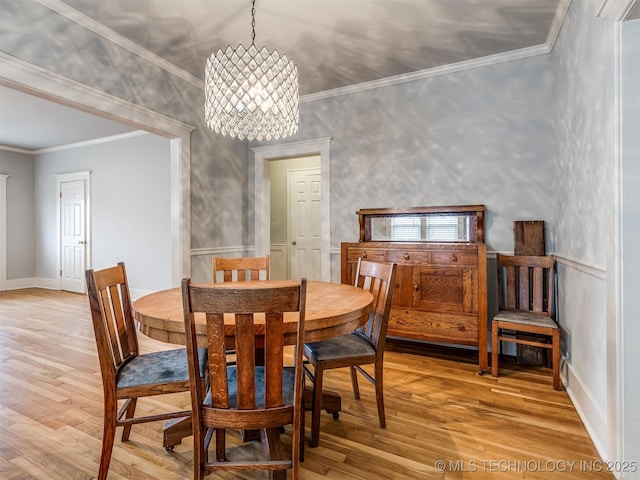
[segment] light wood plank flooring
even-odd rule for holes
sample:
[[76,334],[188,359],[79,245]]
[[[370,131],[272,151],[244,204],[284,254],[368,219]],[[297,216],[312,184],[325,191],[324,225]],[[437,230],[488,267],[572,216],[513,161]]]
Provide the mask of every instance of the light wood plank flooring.
[[[566,393],[552,391],[550,369],[503,368],[499,379],[476,375],[477,365],[472,361],[434,353],[428,356],[389,351],[385,358],[385,393],[388,428],[379,429],[373,390],[365,380],[361,385],[361,401],[353,400],[348,372],[337,370],[325,374],[325,387],[343,394],[343,410],[338,421],[323,413],[319,448],[307,448],[300,478],[308,480],[479,479],[612,479],[599,462],[598,454]],[[102,388],[87,300],[83,295],[37,289],[0,292],[0,478],[7,480],[68,480],[96,478],[102,430]],[[170,454],[162,448],[162,424],[134,425],[129,442],[116,441],[109,479],[166,480],[192,478],[192,444],[188,438]],[[148,412],[189,408],[188,394],[139,401],[139,408]],[[143,351],[171,348],[140,335]],[[241,474],[212,475],[208,478],[266,478],[260,472]],[[285,442],[291,439],[286,431]]]

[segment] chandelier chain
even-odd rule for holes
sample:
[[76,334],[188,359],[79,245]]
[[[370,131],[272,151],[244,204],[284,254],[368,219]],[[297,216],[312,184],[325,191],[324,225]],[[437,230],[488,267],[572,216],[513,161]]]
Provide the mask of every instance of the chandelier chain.
[[255,0],[252,0],[252,8],[251,12],[252,18],[252,24],[251,22],[252,28],[252,45],[255,45]]

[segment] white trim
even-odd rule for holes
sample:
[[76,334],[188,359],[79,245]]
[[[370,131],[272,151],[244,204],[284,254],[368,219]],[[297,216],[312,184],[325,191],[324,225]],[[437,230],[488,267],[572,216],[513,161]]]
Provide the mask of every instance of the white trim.
[[[92,269],[92,240],[91,217],[92,213],[91,208],[91,174],[88,170],[82,172],[78,172],[54,175],[56,182],[56,240],[57,244],[56,255],[56,264],[57,286],[58,291],[62,289],[62,277],[60,273],[62,269],[62,231],[61,224],[62,218],[61,213],[62,205],[61,201],[62,183],[76,181],[84,181],[85,185],[84,192],[85,222],[84,226],[85,236],[85,269]],[[85,286],[82,293],[86,293]]]
[[101,91],[0,52],[0,70],[2,74],[0,84],[34,95],[144,130],[180,142],[171,146],[171,191],[172,199],[171,226],[172,236],[172,271],[171,275],[173,286],[179,286],[180,279],[190,275],[190,136],[195,127],[126,101]]
[[196,248],[191,250],[191,257],[200,256],[204,256],[224,254],[236,254],[240,256],[244,253],[249,254],[255,252],[255,246],[244,245],[242,246],[212,247],[204,248]]
[[150,134],[147,131],[139,130],[130,132],[104,137],[57,146],[30,151],[33,154],[41,154],[61,151],[84,147],[102,144]]
[[[601,5],[596,13],[596,17],[606,19],[613,18],[616,23],[626,20],[629,14],[637,0],[603,0]],[[620,40],[616,37],[616,41]]]
[[591,265],[583,261],[573,259],[564,255],[555,253],[554,255],[558,264],[564,265],[571,268],[582,272],[602,280],[606,281],[608,276],[607,273],[607,269],[603,267]]
[[[628,441],[627,424],[633,423],[633,409],[627,406],[625,393],[627,388],[638,389],[638,381],[631,380],[631,387],[625,379],[636,378],[636,372],[625,369],[627,353],[624,340],[625,335],[629,335],[630,325],[638,319],[627,317],[624,306],[624,252],[623,231],[624,203],[622,179],[623,175],[622,128],[622,22],[626,19],[637,0],[604,0],[610,8],[607,12],[607,19],[610,15],[616,22],[614,26],[614,119],[614,160],[615,164],[614,189],[614,272],[613,279],[614,283],[615,333],[615,363],[616,367],[615,390],[616,397],[615,403],[610,410],[615,412],[615,435],[611,436],[616,443],[614,450],[616,455],[615,460],[622,461],[629,455],[633,455],[633,446],[629,448],[632,452],[627,452]],[[628,429],[632,432],[637,428],[637,423]],[[616,473],[616,478],[621,478],[620,473]],[[621,477],[628,478],[623,472]],[[627,414],[631,417],[627,423]],[[634,438],[632,442],[637,442],[638,438]]]
[[331,137],[276,145],[263,146],[251,148],[254,155],[254,227],[255,255],[260,256],[267,255],[270,251],[270,173],[264,162],[302,156],[319,154],[321,158],[321,197],[322,201],[321,210],[321,278],[325,281],[331,281],[331,260],[330,256],[331,234],[330,213],[331,209],[330,184],[331,177],[330,172],[330,147]]
[[545,44],[550,53],[553,49],[556,41],[558,37],[565,18],[567,14],[572,0],[559,0],[557,8],[555,14],[546,39]]
[[343,95],[356,93],[379,88],[392,86],[405,83],[468,70],[531,57],[550,53],[550,49],[546,44],[521,49],[464,61],[409,73],[387,77],[375,80],[305,95],[300,97],[300,103],[316,101]]
[[[567,362],[561,362],[567,367],[567,373],[562,380],[565,386],[565,389],[576,411],[583,423],[599,455],[602,460],[613,460],[600,440],[604,435],[606,438],[608,427],[606,417],[580,378]],[[598,424],[593,424],[596,419]]]
[[0,51],[0,70],[3,74],[0,78],[0,84],[33,95],[65,105],[162,136],[169,137],[188,135],[195,127],[132,103],[94,88],[4,53]]
[[0,174],[0,291],[4,291],[6,289],[7,275],[7,266],[6,262],[7,258],[7,196],[6,184],[11,175],[5,174]]
[[204,90],[204,81],[196,77],[119,34],[93,19],[72,8],[58,0],[35,0],[40,4],[63,16],[81,26],[112,43],[119,46],[150,63],[182,79],[196,87]]
[[25,149],[8,146],[4,145],[0,145],[0,150],[8,151],[13,152],[25,154],[33,155],[33,151]]

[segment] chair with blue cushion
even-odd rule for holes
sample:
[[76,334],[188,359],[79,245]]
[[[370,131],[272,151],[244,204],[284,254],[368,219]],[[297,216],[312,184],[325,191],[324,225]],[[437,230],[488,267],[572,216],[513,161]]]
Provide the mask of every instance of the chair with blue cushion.
[[[392,263],[373,262],[359,259],[356,274],[355,286],[370,291],[374,296],[373,309],[369,319],[362,327],[352,333],[325,340],[305,344],[303,353],[308,362],[305,366],[305,373],[313,384],[312,409],[312,419],[309,445],[315,447],[319,442],[320,417],[322,409],[322,390],[324,370],[350,367],[352,384],[355,400],[360,398],[357,376],[358,372],[374,385],[380,428],[386,428],[383,391],[383,361],[389,315],[392,301],[392,286],[394,282],[396,264]],[[373,365],[373,375],[361,367],[369,364]]]
[[[86,270],[88,296],[96,341],[104,391],[104,416],[102,450],[97,480],[105,480],[108,473],[117,427],[123,425],[122,442],[128,441],[133,424],[167,420],[192,416],[190,410],[164,413],[147,416],[134,417],[138,398],[190,391],[186,348],[140,354],[124,262],[116,266],[97,271]],[[206,371],[206,349],[198,349],[198,358],[204,375]],[[169,452],[173,449],[173,445],[164,445]],[[118,402],[124,402],[119,410]]]
[[[209,473],[222,470],[268,470],[273,478],[285,478],[287,469],[293,469],[293,479],[297,479],[303,449],[304,411],[304,377],[301,353],[304,339],[306,280],[279,282],[275,285],[255,281],[253,286],[237,286],[233,281],[221,288],[208,285],[192,285],[188,278],[182,282],[183,305],[187,348],[189,355],[194,443],[194,480],[201,480]],[[206,389],[196,380],[200,375],[197,353],[196,314],[206,322],[210,388]],[[248,451],[245,444],[234,444],[227,439],[227,433],[234,430],[259,432],[262,449],[259,453]],[[226,347],[232,323],[235,342],[235,361],[229,361]],[[292,424],[290,453],[280,439],[281,428]],[[286,362],[285,345],[292,343],[295,338],[294,363]],[[264,355],[256,355],[256,347],[263,349]],[[212,439],[216,446],[208,451]]]

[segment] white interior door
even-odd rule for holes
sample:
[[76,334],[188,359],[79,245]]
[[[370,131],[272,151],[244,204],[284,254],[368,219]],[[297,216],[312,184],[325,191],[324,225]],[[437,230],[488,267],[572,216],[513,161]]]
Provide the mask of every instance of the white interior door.
[[288,185],[289,211],[288,215],[289,249],[289,279],[307,278],[309,280],[321,280],[321,169],[310,169],[308,170],[292,171],[288,172]]
[[86,207],[85,180],[61,182],[60,187],[61,194],[60,199],[61,209],[60,213],[61,251],[61,289],[79,293],[85,293],[85,287],[84,274],[86,262],[86,248],[87,244],[85,211]]

